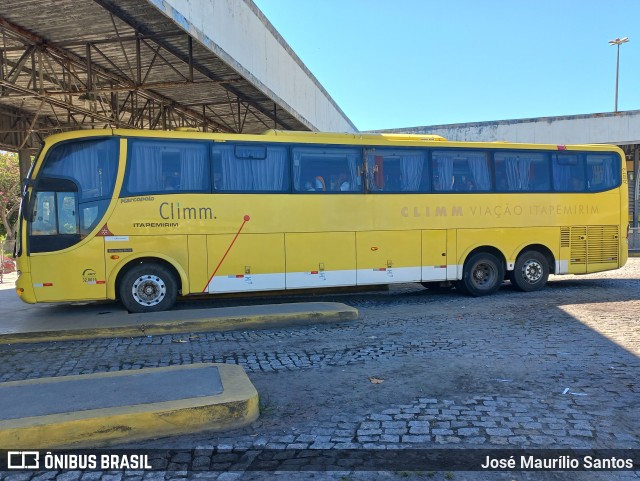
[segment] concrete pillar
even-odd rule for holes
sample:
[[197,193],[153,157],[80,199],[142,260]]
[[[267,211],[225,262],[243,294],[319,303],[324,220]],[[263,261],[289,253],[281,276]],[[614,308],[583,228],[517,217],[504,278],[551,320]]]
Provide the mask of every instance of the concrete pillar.
[[639,213],[638,210],[639,196],[640,178],[639,174],[640,152],[640,146],[636,145],[634,149],[634,169],[633,208],[633,217],[632,228],[638,228],[638,217]]
[[19,164],[21,185],[25,178],[26,178],[31,165],[31,151],[27,149],[23,149],[18,151]]

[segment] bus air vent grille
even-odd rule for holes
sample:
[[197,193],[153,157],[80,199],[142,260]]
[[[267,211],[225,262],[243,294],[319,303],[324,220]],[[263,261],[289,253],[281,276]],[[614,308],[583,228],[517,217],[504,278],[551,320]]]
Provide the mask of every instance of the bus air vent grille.
[[588,231],[588,264],[601,263],[618,263],[619,241],[619,231],[618,226],[589,226]]
[[570,265],[586,265],[587,259],[587,226],[575,226],[571,227],[570,244]]
[[570,228],[568,227],[562,227],[561,230],[561,242],[560,246],[566,248],[570,247]]

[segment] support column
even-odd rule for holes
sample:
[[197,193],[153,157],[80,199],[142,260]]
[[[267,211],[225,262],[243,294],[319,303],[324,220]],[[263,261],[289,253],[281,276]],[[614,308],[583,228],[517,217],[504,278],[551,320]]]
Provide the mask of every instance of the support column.
[[636,145],[634,149],[634,189],[633,194],[633,215],[632,228],[638,228],[638,217],[639,213],[638,211],[640,179],[639,175],[640,153],[640,146]]
[[31,154],[30,150],[26,149],[18,150],[18,154],[20,177],[21,185],[25,178],[26,178],[31,165]]

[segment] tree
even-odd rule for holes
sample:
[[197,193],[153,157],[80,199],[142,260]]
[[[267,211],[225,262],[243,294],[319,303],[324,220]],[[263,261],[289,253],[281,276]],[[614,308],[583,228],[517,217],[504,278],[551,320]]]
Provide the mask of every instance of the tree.
[[18,156],[17,154],[0,151],[0,219],[2,223],[0,226],[0,233],[4,232],[9,240],[15,239],[15,229],[20,201],[20,178]]

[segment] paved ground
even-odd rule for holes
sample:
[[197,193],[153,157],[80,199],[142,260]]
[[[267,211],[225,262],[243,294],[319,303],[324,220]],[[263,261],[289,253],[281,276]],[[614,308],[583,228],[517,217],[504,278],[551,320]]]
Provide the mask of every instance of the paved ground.
[[[507,284],[493,297],[477,299],[460,296],[457,292],[435,293],[410,284],[392,287],[389,291],[309,297],[281,298],[276,302],[316,300],[344,302],[360,309],[360,320],[337,324],[275,330],[251,331],[0,346],[0,381],[202,362],[222,362],[242,364],[261,396],[262,417],[248,429],[222,434],[204,434],[158,439],[128,447],[144,448],[201,449],[183,462],[210,463],[206,453],[212,450],[270,449],[411,448],[490,448],[513,447],[548,448],[640,448],[639,396],[640,356],[640,259],[631,259],[623,270],[580,277],[556,276],[541,293],[518,293]],[[394,480],[398,479],[493,480],[638,479],[639,472],[598,473],[536,472],[499,473],[457,472],[414,473],[408,468],[386,472],[244,472],[220,473],[174,470],[163,472],[88,472],[0,473],[2,481],[81,480],[124,481],[175,479],[269,479]],[[179,304],[178,308],[203,307],[211,301]],[[226,300],[210,305],[239,305],[247,300]],[[265,303],[264,297],[250,302]]]

